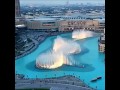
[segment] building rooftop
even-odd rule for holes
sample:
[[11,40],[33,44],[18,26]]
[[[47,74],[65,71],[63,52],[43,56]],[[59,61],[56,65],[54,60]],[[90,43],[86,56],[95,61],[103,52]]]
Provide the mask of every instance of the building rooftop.
[[97,20],[101,23],[105,23],[105,18],[101,18],[103,19],[95,19],[93,20]]
[[45,22],[43,21],[47,22],[45,21],[49,22],[57,20],[57,18],[44,17],[35,17],[37,18],[27,19],[27,21],[42,21]]
[[19,24],[21,25],[15,25],[16,29],[17,28],[27,27],[23,24]]
[[99,20],[101,22],[105,22],[105,19],[101,17],[101,19],[97,17],[93,18],[93,17],[86,14],[76,13],[77,14],[67,15],[53,16],[44,16],[31,18],[27,19],[28,20],[34,20],[47,21],[61,20],[92,20],[90,19]]

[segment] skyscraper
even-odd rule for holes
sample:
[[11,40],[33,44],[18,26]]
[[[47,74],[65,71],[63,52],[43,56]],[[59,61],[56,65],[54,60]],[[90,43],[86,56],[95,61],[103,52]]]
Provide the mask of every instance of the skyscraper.
[[66,2],[66,5],[68,8],[69,4],[69,0]]
[[15,0],[15,17],[19,17],[20,15],[20,4],[19,0]]

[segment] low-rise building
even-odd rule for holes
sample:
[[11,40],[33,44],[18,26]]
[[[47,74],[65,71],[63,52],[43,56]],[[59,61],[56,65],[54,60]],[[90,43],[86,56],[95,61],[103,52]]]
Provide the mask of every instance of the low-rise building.
[[33,17],[29,17],[28,19],[28,16],[23,18],[24,19],[16,19],[16,24],[25,24],[27,28],[27,29],[32,30],[50,31],[71,31],[81,29],[83,29],[96,32],[104,33],[105,23],[105,19],[101,18],[103,19],[94,19],[91,17],[85,14],[85,15],[78,13],[76,14],[71,15],[67,16],[69,15],[53,16],[49,16]]
[[39,18],[27,19],[26,21],[26,25],[29,30],[38,30],[45,31],[49,31],[54,30],[52,31],[58,30],[58,21],[54,18],[46,18],[42,17],[44,18]]
[[27,23],[26,22],[25,18],[21,17],[16,17],[15,20],[15,25],[19,25]]
[[59,21],[59,31],[68,31],[82,29],[94,31],[97,27],[98,29],[98,21],[94,20],[78,19],[69,19],[67,20],[63,20]]
[[104,33],[105,25],[105,19],[93,19],[96,20],[99,22],[98,27],[97,29],[96,27],[96,32]]
[[99,40],[99,52],[105,52],[105,34],[102,34]]
[[88,19],[78,16],[73,16],[75,17],[71,16],[67,16],[63,17],[64,16],[60,17],[44,17],[29,19],[26,20],[26,25],[28,29],[35,30],[50,31],[54,30],[53,31],[59,30],[57,31],[70,31],[78,29],[82,29],[89,30],[93,31],[96,30],[97,27],[98,29],[99,23],[97,20],[92,20]]

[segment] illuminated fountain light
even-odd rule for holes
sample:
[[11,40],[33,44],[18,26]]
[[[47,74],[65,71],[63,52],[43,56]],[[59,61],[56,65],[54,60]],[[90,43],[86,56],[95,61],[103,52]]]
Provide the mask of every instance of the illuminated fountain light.
[[66,39],[59,36],[57,36],[57,37],[54,41],[53,50],[56,52],[60,52],[64,54],[70,54],[79,53],[81,50],[80,45],[76,42],[75,41]]
[[41,54],[41,56],[40,54],[36,60],[36,67],[40,68],[44,68],[51,69],[57,68],[61,66],[65,63],[67,59],[62,53],[51,51],[49,51],[49,52]]
[[79,62],[75,60],[70,56],[69,57],[68,55],[66,60],[64,60],[64,64],[73,66],[78,65],[79,65]]
[[75,30],[77,31],[73,31],[72,36],[73,39],[77,40],[86,38],[91,37],[93,37],[94,33],[90,31],[80,30]]
[[66,39],[59,36],[58,35],[54,42],[53,46],[53,50],[51,51],[49,51],[38,56],[36,60],[36,67],[40,68],[53,69],[60,67],[64,64],[69,65],[78,65],[76,64],[77,62],[72,59],[71,59],[67,57],[71,55],[68,54],[79,53],[81,50],[80,45],[77,43],[75,41]]
[[65,64],[66,65],[75,66],[79,66],[80,65],[78,61],[76,61],[72,58],[68,58],[67,54],[66,56],[59,52],[50,51],[45,53],[44,53],[38,56],[36,60],[36,67],[38,68],[53,69],[60,67]]
[[73,66],[81,68],[84,68],[84,64],[83,64],[79,61],[78,60],[74,60],[73,57],[69,56],[68,56],[66,60],[64,62],[65,65]]

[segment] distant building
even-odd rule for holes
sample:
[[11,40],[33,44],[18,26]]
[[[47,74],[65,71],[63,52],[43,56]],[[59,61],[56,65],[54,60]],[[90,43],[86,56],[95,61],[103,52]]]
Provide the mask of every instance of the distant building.
[[[100,37],[99,42],[99,52],[105,52],[105,33],[103,33]],[[105,32],[105,30],[103,31]]]
[[92,31],[96,30],[97,27],[98,29],[98,24],[99,24],[97,20],[92,20],[84,18],[78,17],[64,17],[62,21],[61,19],[59,22],[59,31],[70,31],[74,30],[83,29]]
[[69,7],[69,0],[67,0],[66,5],[65,6]]
[[19,0],[15,0],[15,17],[20,17],[21,16],[20,13],[20,1]]
[[26,22],[25,18],[21,17],[16,17],[15,20],[15,25],[19,25],[27,23]]
[[97,32],[104,33],[105,25],[105,19],[95,19],[93,20],[98,20],[99,22],[99,26],[96,30]]
[[105,18],[105,16],[103,12],[98,12],[100,13],[93,11],[89,13],[86,13],[88,16],[94,19],[100,18],[98,19]]
[[35,30],[48,31],[57,31],[58,29],[58,21],[54,18],[47,18],[41,17],[43,18],[39,18],[27,19],[26,22],[27,29],[31,30]]
[[15,25],[23,25],[24,23],[24,26],[26,22],[24,17],[21,16],[20,9],[20,1],[19,0],[15,0]]
[[78,29],[82,29],[89,30],[93,31],[96,30],[97,27],[98,29],[99,23],[97,20],[92,20],[80,17],[72,16],[64,16],[66,17],[62,16],[64,17],[55,17],[57,18],[53,17],[55,18],[51,17],[53,18],[44,17],[29,19],[26,20],[26,25],[28,29],[36,30],[49,31],[53,30],[54,31],[58,30],[61,31],[70,31]]
[[94,31],[97,26],[98,26],[98,22],[97,21],[89,20],[61,20],[59,24],[59,31],[68,31],[82,29]]

